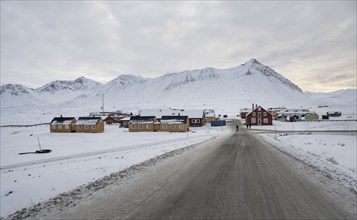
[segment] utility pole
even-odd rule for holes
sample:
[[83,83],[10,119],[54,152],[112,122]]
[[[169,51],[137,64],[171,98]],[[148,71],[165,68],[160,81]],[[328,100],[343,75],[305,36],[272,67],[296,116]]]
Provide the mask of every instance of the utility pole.
[[104,93],[102,93],[102,106],[101,109],[102,107],[102,112],[104,112]]

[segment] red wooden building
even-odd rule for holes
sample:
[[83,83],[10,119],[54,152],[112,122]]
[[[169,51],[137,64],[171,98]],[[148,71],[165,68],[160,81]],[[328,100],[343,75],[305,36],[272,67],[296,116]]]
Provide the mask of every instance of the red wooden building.
[[258,106],[246,115],[246,119],[245,123],[248,125],[272,125],[272,114],[270,113],[260,106]]

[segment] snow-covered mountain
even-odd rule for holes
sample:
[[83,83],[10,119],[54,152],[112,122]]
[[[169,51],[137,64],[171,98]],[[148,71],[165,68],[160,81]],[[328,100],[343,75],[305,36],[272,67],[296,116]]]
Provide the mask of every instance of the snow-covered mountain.
[[8,84],[0,86],[1,104],[2,107],[16,106],[27,105],[41,105],[53,103],[59,103],[72,100],[76,97],[88,94],[101,89],[103,85],[95,81],[85,78],[83,76],[73,81],[69,80],[60,80],[54,81],[36,89],[28,88],[24,86],[17,84]]
[[319,104],[324,105],[336,104],[340,105],[344,105],[348,104],[356,106],[357,104],[357,89],[348,89],[344,90],[338,90],[333,92],[323,93],[305,92],[306,94],[319,102]]
[[42,94],[49,94],[64,93],[81,91],[85,92],[94,90],[102,86],[101,84],[97,82],[90,79],[88,79],[83,76],[73,81],[67,80],[60,80],[54,81],[43,86],[35,90],[38,92]]
[[7,84],[0,87],[0,95],[7,95],[18,96],[27,95],[31,93],[29,92],[33,92],[33,89],[31,89],[19,84]]
[[103,89],[103,93],[114,92],[120,90],[126,89],[136,84],[141,84],[147,81],[148,80],[140,76],[130,75],[126,74],[128,75],[121,75],[107,83],[104,87]]
[[[124,109],[134,109],[160,107],[201,108],[211,108],[236,111],[243,107],[249,107],[253,102],[267,107],[282,106],[298,107],[311,105],[317,102],[314,99],[307,95],[296,85],[269,67],[260,63],[256,59],[251,59],[243,64],[233,68],[227,69],[206,68],[167,74],[153,79],[130,75],[121,75],[104,85],[102,85],[92,80],[81,77],[73,81],[55,81],[45,85],[35,90],[26,88],[17,91],[29,91],[29,95],[41,101],[32,103],[38,105],[45,103],[57,104],[61,103],[61,106],[76,107],[100,107],[102,102],[102,94],[104,94],[105,100],[105,110]],[[11,93],[10,85],[1,86],[1,95],[2,101],[9,99],[5,97],[11,97],[11,102],[2,102],[2,107],[13,105],[16,100],[15,93]]]
[[27,105],[31,105],[42,102],[41,101],[41,100],[37,98],[35,94],[36,92],[35,90],[31,89],[19,84],[6,84],[8,85],[3,85],[0,87],[1,107],[16,106]]
[[[190,70],[177,73],[172,73],[159,77],[151,79],[145,79],[140,77],[129,75],[120,76],[104,86],[105,101],[108,111],[114,108],[125,109],[134,109],[164,107],[191,108],[212,108],[231,111],[236,110],[242,107],[250,107],[252,102],[269,107],[274,106],[285,106],[287,105],[297,107],[310,105],[314,103],[314,100],[308,96],[296,85],[267,66],[260,63],[256,59],[251,59],[245,63],[236,67],[228,69],[217,69],[209,67],[204,69]],[[91,106],[95,105],[100,106],[101,100],[101,96],[93,95],[90,97],[77,98],[72,104],[80,106]]]

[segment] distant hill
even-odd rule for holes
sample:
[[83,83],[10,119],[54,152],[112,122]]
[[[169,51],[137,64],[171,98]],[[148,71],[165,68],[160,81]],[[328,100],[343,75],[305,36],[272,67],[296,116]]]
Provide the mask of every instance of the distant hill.
[[347,104],[352,106],[352,105],[356,106],[357,104],[357,89],[347,89],[345,90],[340,90],[332,92],[324,93],[322,93],[306,92],[306,94],[316,100],[319,104],[324,105],[332,104],[345,105]]

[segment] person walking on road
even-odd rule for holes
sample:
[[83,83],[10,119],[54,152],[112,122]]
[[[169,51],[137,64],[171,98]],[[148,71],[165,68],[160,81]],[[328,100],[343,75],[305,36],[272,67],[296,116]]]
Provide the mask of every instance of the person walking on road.
[[239,128],[238,124],[237,126],[236,124],[236,130],[238,133]]

